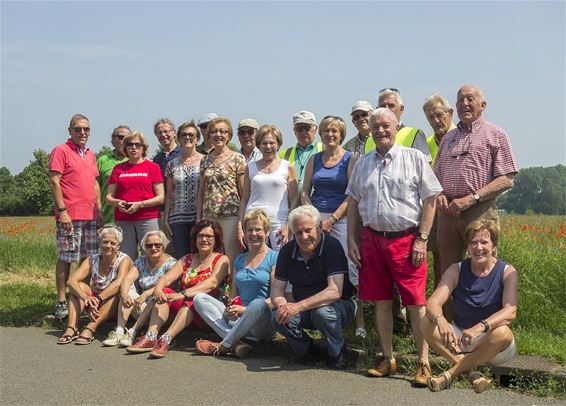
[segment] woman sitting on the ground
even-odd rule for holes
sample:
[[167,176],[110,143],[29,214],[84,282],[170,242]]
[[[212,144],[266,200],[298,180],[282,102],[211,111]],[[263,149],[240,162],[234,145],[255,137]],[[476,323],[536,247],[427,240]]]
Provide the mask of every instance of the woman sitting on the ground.
[[[147,333],[126,349],[132,353],[150,352],[150,357],[159,358],[165,356],[169,349],[170,342],[174,337],[191,324],[198,329],[208,329],[208,327],[193,309],[193,297],[199,293],[206,293],[219,298],[222,294],[221,286],[228,275],[229,265],[228,257],[221,253],[223,243],[222,230],[219,224],[208,219],[204,219],[197,222],[191,231],[191,242],[192,250],[196,254],[188,254],[178,260],[171,270],[159,279],[154,289],[153,295],[155,303],[152,311]],[[159,331],[170,315],[175,317],[165,334],[158,338]],[[180,292],[175,292],[170,286],[180,279]]]
[[[496,248],[499,236],[499,229],[494,222],[486,220],[476,220],[467,227],[465,234],[469,258],[450,266],[445,272],[438,286],[427,303],[427,317],[423,323],[423,332],[429,345],[441,355],[453,364],[451,368],[435,377],[429,377],[427,383],[430,391],[438,391],[450,387],[452,380],[466,372],[475,392],[480,393],[490,388],[491,382],[474,369],[485,363],[496,365],[506,362],[514,357],[516,349],[513,335],[509,325],[516,318],[517,303],[518,273],[515,268],[496,257]],[[454,321],[450,324],[443,315],[442,307],[451,295],[454,303]]]
[[[177,261],[164,252],[168,241],[164,233],[160,231],[149,231],[141,240],[140,247],[145,255],[138,257],[133,263],[120,288],[120,301],[117,319],[117,326],[115,331],[111,331],[107,339],[103,341],[103,346],[117,346],[126,347],[132,344],[133,340],[141,329],[148,321],[154,303],[153,296],[154,287],[160,277],[167,273]],[[138,320],[131,329],[126,330],[126,324],[131,314]],[[147,311],[143,311],[148,306]]]
[[[112,225],[103,227],[98,233],[100,252],[84,260],[76,271],[71,275],[67,284],[71,294],[68,318],[68,324],[62,335],[58,340],[56,344],[67,344],[76,340],[76,344],[83,345],[90,344],[94,339],[94,333],[100,325],[116,312],[118,302],[117,297],[121,284],[131,265],[131,259],[124,253],[120,251],[120,245],[122,241],[122,232],[120,228]],[[79,335],[78,330],[79,317],[85,309],[88,313],[90,320]],[[91,285],[86,284],[90,278]]]
[[223,355],[231,352],[240,358],[245,356],[250,350],[251,346],[239,340],[244,337],[249,340],[256,341],[273,337],[275,332],[271,322],[271,301],[269,297],[271,280],[273,276],[277,259],[277,253],[267,247],[266,243],[270,230],[270,224],[268,216],[263,210],[255,209],[247,213],[244,219],[244,238],[249,251],[238,256],[234,265],[234,272],[232,276],[231,293],[227,308],[222,302],[207,294],[202,293],[195,296],[194,301],[195,308],[202,318],[223,340],[219,343],[206,340],[198,340],[195,347],[199,353],[207,355]]

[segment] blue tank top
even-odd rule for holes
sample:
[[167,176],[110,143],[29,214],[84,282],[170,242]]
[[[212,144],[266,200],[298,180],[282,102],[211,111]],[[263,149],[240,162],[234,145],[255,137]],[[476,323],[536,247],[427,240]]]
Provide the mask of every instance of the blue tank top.
[[352,152],[346,151],[338,163],[329,168],[324,166],[322,160],[322,152],[318,153],[314,156],[312,181],[313,189],[311,200],[314,206],[322,213],[333,213],[347,197],[345,193],[348,183],[348,178],[347,171]]
[[478,277],[471,271],[471,259],[468,258],[460,263],[460,269],[458,285],[454,290],[452,294],[455,312],[454,323],[459,327],[465,329],[473,326],[490,316],[502,308],[503,282],[504,271],[507,264],[503,261],[498,259],[492,271],[486,277]]

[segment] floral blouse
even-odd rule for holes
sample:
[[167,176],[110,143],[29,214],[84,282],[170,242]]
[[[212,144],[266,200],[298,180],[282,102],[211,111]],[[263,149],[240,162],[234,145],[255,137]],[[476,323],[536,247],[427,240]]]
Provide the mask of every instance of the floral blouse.
[[200,173],[201,177],[204,177],[204,194],[202,214],[203,218],[214,218],[234,216],[238,215],[240,206],[241,194],[238,188],[237,176],[245,174],[246,162],[244,156],[238,153],[233,153],[226,159],[219,163],[214,163],[212,155],[207,155],[201,160]]
[[133,265],[137,267],[139,272],[139,276],[136,282],[137,287],[139,287],[139,291],[143,292],[155,286],[159,278],[169,271],[177,261],[174,258],[170,257],[157,269],[155,270],[150,269],[147,260],[147,256],[142,256],[137,258]]

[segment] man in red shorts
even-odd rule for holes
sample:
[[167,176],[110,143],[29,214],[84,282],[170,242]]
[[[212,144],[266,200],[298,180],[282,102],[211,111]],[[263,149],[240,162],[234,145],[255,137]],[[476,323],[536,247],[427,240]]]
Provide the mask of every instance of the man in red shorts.
[[426,378],[431,374],[428,358],[428,347],[421,332],[421,323],[425,316],[427,263],[426,259],[428,234],[433,221],[436,196],[442,189],[423,153],[415,149],[395,144],[395,137],[400,124],[394,113],[385,108],[378,108],[370,116],[370,130],[376,146],[376,151],[362,156],[354,168],[345,194],[350,195],[348,207],[348,240],[349,256],[360,270],[359,293],[360,300],[373,301],[375,305],[376,328],[379,334],[384,360],[368,371],[369,375],[375,377],[389,376],[396,372],[396,364],[393,354],[393,319],[392,314],[393,282],[397,285],[403,303],[409,311],[412,331],[416,342],[419,355],[419,365],[414,381],[415,385],[426,386]]
[[71,263],[80,262],[89,256],[98,252],[98,245],[97,226],[101,226],[103,219],[101,205],[100,189],[96,178],[99,174],[95,155],[86,145],[91,132],[88,118],[81,114],[76,114],[71,118],[68,130],[69,138],[64,144],[56,146],[50,154],[49,165],[50,186],[55,206],[56,232],[56,241],[58,253],[58,258],[56,266],[56,278],[57,300],[54,310],[54,315],[59,318],[63,318],[68,315],[68,311],[65,294],[66,284],[69,277]]

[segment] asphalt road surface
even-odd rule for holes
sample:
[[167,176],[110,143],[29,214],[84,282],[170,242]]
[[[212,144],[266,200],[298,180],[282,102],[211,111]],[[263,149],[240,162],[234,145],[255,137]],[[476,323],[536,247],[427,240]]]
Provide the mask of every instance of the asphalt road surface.
[[565,404],[559,401],[541,398],[526,397],[510,391],[493,389],[479,396],[470,389],[455,388],[437,393],[411,387],[410,381],[401,377],[390,379],[372,379],[363,375],[363,371],[337,371],[315,368],[306,368],[291,364],[285,359],[273,357],[268,359],[252,358],[240,360],[231,357],[215,358],[196,355],[191,348],[173,348],[164,359],[150,360],[146,354],[128,355],[124,349],[104,348],[98,339],[88,346],[68,345],[55,345],[60,331],[37,328],[0,328],[0,376],[1,382],[0,405],[68,405],[91,404],[150,405],[281,405],[470,405],[534,405]]

